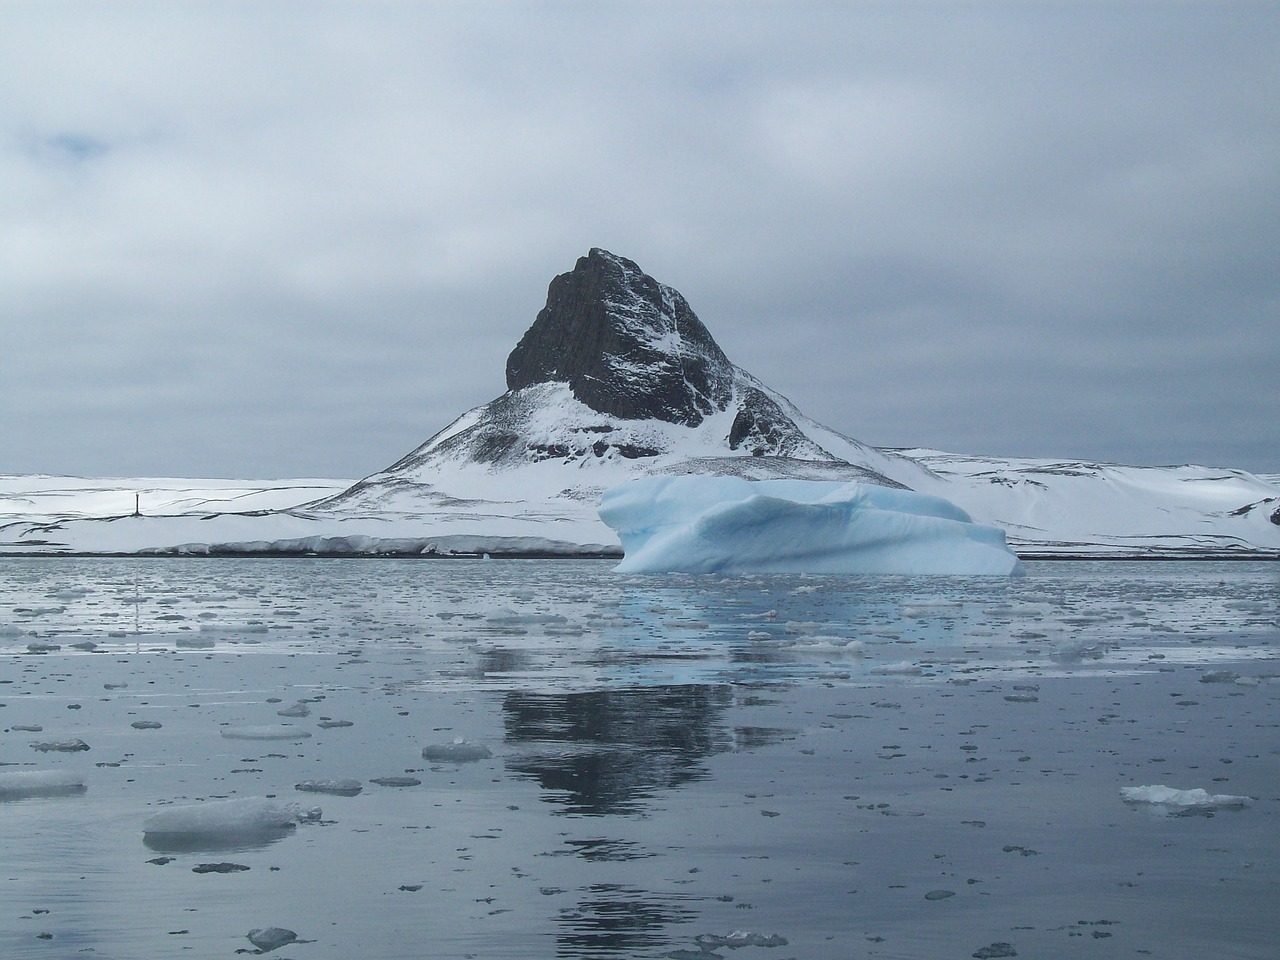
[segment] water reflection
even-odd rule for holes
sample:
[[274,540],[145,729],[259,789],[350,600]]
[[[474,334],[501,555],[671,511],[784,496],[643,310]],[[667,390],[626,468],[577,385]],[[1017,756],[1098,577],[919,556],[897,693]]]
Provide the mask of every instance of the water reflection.
[[732,702],[732,693],[726,686],[696,685],[602,690],[561,695],[512,691],[503,698],[503,719],[508,743],[523,747],[507,763],[512,772],[536,780],[548,793],[547,799],[576,814],[599,815],[635,813],[655,792],[707,777],[703,759],[732,748],[733,741],[722,716]]
[[211,853],[240,853],[264,849],[295,833],[293,828],[277,827],[264,829],[239,831],[233,834],[221,833],[198,834],[145,832],[143,836],[144,846],[153,851],[170,854]]
[[651,892],[616,884],[597,884],[583,889],[584,896],[575,907],[562,910],[556,920],[564,928],[557,933],[557,957],[595,957],[613,955],[637,956],[639,951],[650,950],[670,943],[669,926],[694,920],[696,912],[669,899],[656,899]]

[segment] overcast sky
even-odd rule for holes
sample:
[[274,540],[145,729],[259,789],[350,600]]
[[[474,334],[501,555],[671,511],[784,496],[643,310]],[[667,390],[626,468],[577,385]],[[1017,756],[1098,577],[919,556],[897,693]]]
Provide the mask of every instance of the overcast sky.
[[505,357],[544,304],[548,282],[594,245],[615,251],[682,292],[729,356],[824,424],[875,445],[1154,464],[1193,462],[1280,473],[1280,5],[1269,3],[526,3],[66,2],[7,0],[0,7],[0,472],[107,476],[360,477],[388,465],[467,409],[503,393]]

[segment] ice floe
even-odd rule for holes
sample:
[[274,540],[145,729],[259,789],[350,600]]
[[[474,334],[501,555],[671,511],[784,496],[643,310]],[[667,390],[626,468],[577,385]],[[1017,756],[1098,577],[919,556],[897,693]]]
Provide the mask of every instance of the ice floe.
[[459,738],[451,742],[429,745],[423,748],[421,752],[423,759],[435,762],[452,762],[456,763],[471,762],[491,758],[493,753],[482,744],[472,742]]
[[40,752],[80,752],[90,750],[90,746],[81,739],[69,739],[71,740],[57,741],[33,742],[29,745],[33,749]]
[[261,833],[291,829],[299,823],[318,820],[320,816],[319,808],[304,810],[296,804],[282,804],[260,796],[213,801],[173,807],[153,814],[144,821],[143,830],[146,837],[201,837],[250,836]]
[[600,505],[600,518],[617,532],[626,553],[618,572],[942,574],[1010,575],[1022,572],[1021,562],[1007,547],[1003,531],[974,523],[964,511],[942,498],[858,482],[787,480],[750,481],[736,477],[681,476],[640,478],[606,491]]
[[1121,796],[1126,802],[1149,804],[1172,809],[1181,812],[1211,811],[1217,809],[1243,808],[1253,802],[1251,797],[1220,794],[1211,796],[1204,788],[1178,789],[1162,785],[1146,785],[1121,788]]
[[299,791],[320,793],[343,796],[354,796],[360,793],[363,788],[361,782],[355,779],[322,779],[303,781],[295,784],[295,789]]
[[260,953],[266,953],[291,943],[301,942],[294,931],[278,927],[271,927],[267,928],[256,928],[249,931],[247,937]]
[[312,736],[310,732],[285,724],[278,725],[258,725],[229,727],[222,730],[221,735],[224,739],[243,740],[293,740],[306,739]]

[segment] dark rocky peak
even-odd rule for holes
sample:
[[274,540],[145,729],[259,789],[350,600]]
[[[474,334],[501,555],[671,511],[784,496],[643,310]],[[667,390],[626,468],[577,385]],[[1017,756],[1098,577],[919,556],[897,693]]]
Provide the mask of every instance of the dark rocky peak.
[[545,382],[566,382],[578,400],[594,410],[625,419],[656,419],[695,427],[710,414],[724,409],[733,396],[734,368],[680,293],[645,274],[635,263],[595,247],[570,271],[551,280],[546,305],[507,359],[506,380],[510,391]]

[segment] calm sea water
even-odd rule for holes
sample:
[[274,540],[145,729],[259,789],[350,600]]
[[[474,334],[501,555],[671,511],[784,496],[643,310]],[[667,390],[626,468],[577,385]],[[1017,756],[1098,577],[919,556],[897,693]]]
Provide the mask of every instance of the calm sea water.
[[[618,577],[603,562],[0,558],[0,772],[61,771],[84,781],[82,793],[0,800],[0,957],[223,957],[254,950],[250,929],[286,927],[300,938],[270,954],[297,958],[548,957],[846,958],[1043,957],[1275,958],[1280,936],[1280,818],[1280,564],[1031,562],[1028,578]],[[143,823],[160,810],[246,796],[322,810],[290,830],[232,837],[144,838]],[[1249,806],[1188,816],[1120,800],[1120,787],[1158,784],[1254,798]],[[459,738],[485,745],[493,756],[466,764],[423,760],[422,748]],[[330,777],[360,780],[355,797],[299,792],[294,784]],[[288,724],[280,740],[228,739],[239,727]]]

